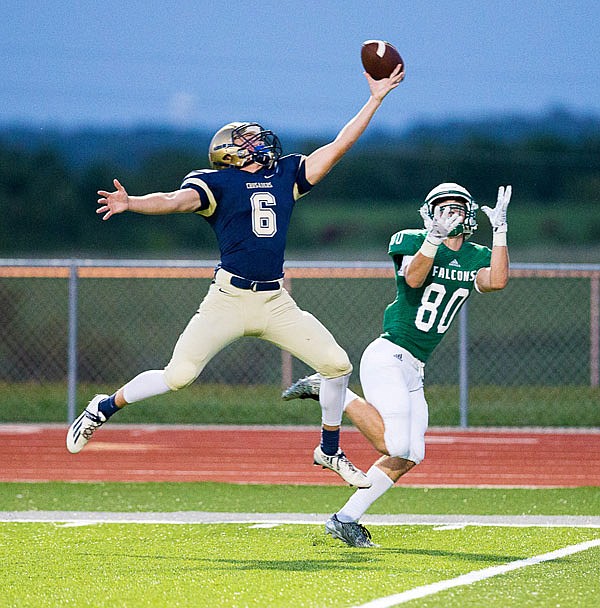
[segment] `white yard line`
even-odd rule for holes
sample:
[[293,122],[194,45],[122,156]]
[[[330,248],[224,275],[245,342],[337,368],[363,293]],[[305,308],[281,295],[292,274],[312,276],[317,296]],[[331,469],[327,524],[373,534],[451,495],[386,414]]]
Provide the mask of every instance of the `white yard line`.
[[[41,522],[71,524],[120,523],[143,524],[210,524],[233,523],[264,524],[323,524],[331,514],[305,513],[244,513],[189,511],[167,512],[107,512],[85,511],[0,511],[0,522],[24,523],[29,522]],[[395,514],[393,515],[367,515],[360,521],[367,525],[395,525],[468,526],[534,527],[569,527],[600,528],[600,516],[554,516],[532,515],[505,516],[491,515],[435,515]]]
[[[66,527],[71,527],[100,524],[225,524],[229,523],[246,524],[263,528],[286,524],[322,524],[330,515],[325,514],[281,513],[239,513],[190,511],[168,512],[130,512],[60,511],[0,511],[0,523],[52,523]],[[546,527],[567,527],[600,528],[600,516],[526,516],[444,515],[423,515],[397,514],[393,515],[370,515],[361,520],[368,525],[424,525],[439,526],[440,530],[469,526]],[[471,572],[461,576],[408,590],[359,605],[353,608],[388,608],[457,587],[470,585],[479,581],[533,565],[565,557],[600,545],[600,539],[594,539],[537,556]]]
[[575,554],[600,545],[600,539],[595,539],[566,547],[552,552],[498,566],[477,570],[458,577],[419,587],[400,593],[377,599],[353,608],[388,608],[402,604],[406,602],[432,595],[456,587],[470,585],[477,582],[523,568],[548,561],[559,559]]

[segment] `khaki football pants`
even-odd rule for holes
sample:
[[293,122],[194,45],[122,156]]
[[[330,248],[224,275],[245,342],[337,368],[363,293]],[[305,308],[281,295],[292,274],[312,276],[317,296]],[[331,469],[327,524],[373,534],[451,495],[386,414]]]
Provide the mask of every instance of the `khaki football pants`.
[[255,291],[239,289],[230,284],[231,274],[220,268],[198,310],[181,334],[175,346],[171,360],[165,369],[165,381],[171,390],[177,390],[191,384],[198,376],[212,357],[229,344],[244,336],[252,336],[268,341],[285,350],[319,372],[324,378],[334,378],[351,373],[352,366],[346,353],[337,343],[331,333],[311,314],[300,309],[286,290],[282,288],[272,291]]

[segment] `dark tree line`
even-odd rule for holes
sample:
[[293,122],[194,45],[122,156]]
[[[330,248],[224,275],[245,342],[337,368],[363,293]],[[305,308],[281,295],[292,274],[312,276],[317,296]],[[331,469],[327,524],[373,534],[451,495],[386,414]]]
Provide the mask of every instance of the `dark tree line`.
[[[135,163],[118,163],[104,158],[84,165],[72,162],[58,145],[33,149],[0,142],[0,256],[26,253],[44,255],[49,252],[60,255],[87,253],[97,255],[130,254],[193,249],[198,246],[198,225],[206,223],[200,218],[143,218],[132,214],[127,222],[109,222],[100,230],[100,218],[95,214],[97,189],[110,189],[115,176],[134,194],[175,189],[189,170],[207,166],[205,154],[189,148],[155,149]],[[573,201],[590,202],[597,217],[600,206],[600,134],[593,133],[577,140],[541,135],[510,142],[492,138],[472,137],[448,145],[424,138],[411,142],[390,142],[389,138],[372,136],[365,144],[352,151],[312,193],[311,200],[337,201],[341,206],[396,201],[413,205],[434,185],[442,181],[457,181],[467,186],[482,199],[493,200],[498,184],[510,183],[518,187],[520,199],[554,207]],[[296,150],[309,152],[322,142],[303,142]]]

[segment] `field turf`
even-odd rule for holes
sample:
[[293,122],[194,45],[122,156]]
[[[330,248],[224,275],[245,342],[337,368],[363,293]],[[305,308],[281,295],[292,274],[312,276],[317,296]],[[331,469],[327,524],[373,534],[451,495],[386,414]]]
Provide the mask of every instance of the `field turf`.
[[[236,485],[209,483],[1,483],[0,488],[0,511],[11,512],[70,511],[52,522],[0,523],[0,605],[12,607],[77,606],[113,607],[172,606],[243,607],[307,607],[392,606],[385,597],[404,597],[403,606],[457,607],[558,606],[596,607],[598,595],[597,565],[600,560],[600,529],[596,526],[528,525],[527,515],[548,516],[577,515],[599,521],[600,488],[542,489],[394,488],[372,507],[368,515],[409,513],[451,515],[512,515],[511,525],[378,525],[368,524],[378,548],[352,549],[324,534],[320,523],[276,523],[285,514],[329,514],[341,505],[352,490],[342,487]],[[77,521],[75,511],[144,513],[153,512],[236,512],[244,523],[96,523]],[[570,547],[575,551],[540,563],[526,562],[524,567],[458,586],[454,579]],[[408,596],[396,595],[446,580],[445,588],[404,603]],[[257,523],[251,514],[271,513],[274,523]]]

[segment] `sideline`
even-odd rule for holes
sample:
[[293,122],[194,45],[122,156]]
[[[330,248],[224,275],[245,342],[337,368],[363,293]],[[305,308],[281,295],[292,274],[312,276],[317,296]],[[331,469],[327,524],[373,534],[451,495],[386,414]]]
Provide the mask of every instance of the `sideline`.
[[486,568],[482,570],[473,571],[459,577],[419,587],[397,594],[385,597],[355,606],[354,608],[390,608],[409,601],[438,593],[455,587],[467,585],[536,564],[558,559],[584,551],[591,548],[600,546],[600,539],[595,539],[566,547],[552,552],[498,566]]

